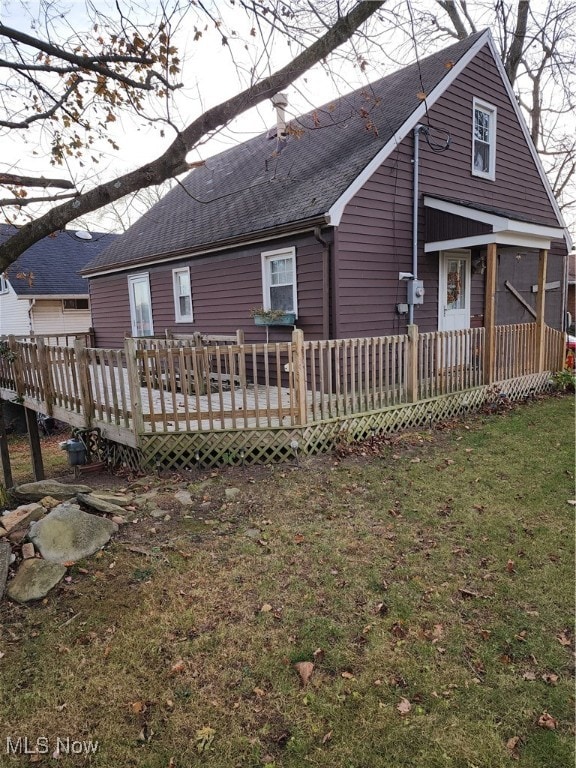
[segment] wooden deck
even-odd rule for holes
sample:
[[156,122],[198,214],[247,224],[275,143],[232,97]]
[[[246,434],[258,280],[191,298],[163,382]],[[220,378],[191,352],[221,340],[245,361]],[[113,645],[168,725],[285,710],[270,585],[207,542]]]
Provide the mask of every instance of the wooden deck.
[[[25,341],[11,337],[3,343],[0,358],[0,399],[21,401],[28,409],[47,414],[80,429],[98,429],[106,439],[137,450],[153,444],[152,438],[165,437],[162,444],[167,455],[175,453],[169,446],[180,445],[183,462],[199,439],[208,457],[219,453],[209,446],[229,444],[222,434],[229,433],[250,446],[265,442],[266,456],[274,457],[281,432],[284,446],[290,434],[311,428],[333,439],[333,427],[323,430],[323,426],[347,422],[362,415],[383,413],[391,408],[413,406],[464,392],[464,403],[473,402],[468,394],[501,381],[510,381],[561,369],[564,360],[564,334],[546,327],[541,345],[535,324],[497,327],[493,352],[487,357],[485,329],[421,334],[412,326],[408,335],[305,342],[301,331],[294,331],[291,342],[264,344],[236,343],[209,345],[166,339],[160,345],[146,340],[127,339],[123,350],[89,349],[80,339],[72,346],[50,346],[41,339]],[[311,450],[323,443],[319,436]]]

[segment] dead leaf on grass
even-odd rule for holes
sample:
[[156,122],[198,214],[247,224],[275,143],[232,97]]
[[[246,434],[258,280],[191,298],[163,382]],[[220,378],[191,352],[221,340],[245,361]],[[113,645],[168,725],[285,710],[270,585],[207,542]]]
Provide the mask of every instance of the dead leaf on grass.
[[522,675],[522,679],[524,680],[531,681],[535,681],[536,679],[536,674],[532,671],[527,671]]
[[518,746],[520,741],[520,737],[514,736],[507,741],[506,746],[510,753],[510,756],[514,759],[519,759]]
[[560,633],[560,634],[556,636],[556,638],[561,645],[566,647],[570,646],[572,641],[568,635],[566,630],[565,630]]
[[546,729],[553,730],[557,729],[557,720],[553,716],[546,712],[543,712],[539,718],[537,722],[538,726]]
[[144,742],[150,742],[155,734],[155,732],[145,723],[140,732],[137,738],[137,741]]
[[394,623],[390,629],[391,634],[395,637],[401,639],[406,638],[408,634],[408,630],[401,619],[400,621]]
[[353,674],[347,671],[345,671],[341,673],[341,677],[348,680],[354,680],[355,678]]
[[546,683],[552,686],[556,685],[559,678],[559,676],[553,673],[544,673],[541,677],[542,680]]
[[333,733],[332,731],[328,731],[323,737],[322,740],[322,744],[324,745],[329,742],[332,738]]
[[206,726],[196,731],[195,744],[197,752],[201,754],[208,751],[211,748],[216,732],[213,728]]
[[515,564],[514,560],[510,559],[508,559],[506,567],[506,571],[509,573],[514,573],[515,571]]
[[313,656],[315,664],[316,663],[320,663],[323,661],[325,654],[324,650],[322,648],[318,648],[314,651]]
[[183,660],[179,660],[172,665],[171,670],[170,670],[172,674],[176,674],[181,673],[186,669],[186,665],[184,661]]
[[265,603],[261,606],[260,611],[262,613],[267,613],[272,611],[273,609],[272,605],[269,604],[269,603]]
[[302,686],[306,686],[310,680],[314,670],[314,663],[307,661],[299,662],[294,664],[294,668],[298,674],[300,678]]
[[399,702],[396,706],[397,711],[402,715],[408,714],[412,710],[412,705],[409,700],[404,697],[402,697]]
[[136,701],[131,704],[131,708],[134,713],[136,714],[140,714],[146,712],[147,708],[146,702],[142,701]]

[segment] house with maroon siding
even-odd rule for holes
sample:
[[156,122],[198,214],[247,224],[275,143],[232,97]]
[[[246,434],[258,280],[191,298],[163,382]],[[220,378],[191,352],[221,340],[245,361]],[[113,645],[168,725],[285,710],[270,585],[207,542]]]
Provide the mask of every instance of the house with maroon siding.
[[[249,311],[256,306],[291,311],[307,339],[363,337],[406,333],[409,324],[416,324],[422,332],[484,326],[486,306],[486,274],[496,272],[495,314],[497,324],[534,322],[540,268],[546,267],[545,322],[562,330],[566,306],[566,255],[571,242],[490,34],[486,30],[310,113],[206,160],[83,270],[89,281],[93,325],[98,346],[119,347],[126,335],[160,335],[166,332],[222,334],[243,328],[247,341],[262,341],[267,330],[254,325]],[[271,328],[270,340],[288,339],[291,329]]]

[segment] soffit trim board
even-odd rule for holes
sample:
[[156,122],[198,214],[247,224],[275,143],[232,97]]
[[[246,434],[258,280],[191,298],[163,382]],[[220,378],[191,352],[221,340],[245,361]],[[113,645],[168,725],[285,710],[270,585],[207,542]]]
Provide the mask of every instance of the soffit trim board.
[[560,228],[526,222],[492,213],[430,196],[424,196],[424,206],[449,214],[491,225],[494,233],[501,232],[517,232],[523,234],[528,234],[550,239],[557,238],[562,239],[564,235],[564,230]]
[[427,253],[443,250],[452,250],[458,248],[463,248],[487,245],[493,243],[500,245],[505,245],[522,247],[549,250],[551,245],[551,240],[545,238],[530,234],[517,233],[512,231],[504,231],[462,238],[430,242],[424,245],[424,252]]

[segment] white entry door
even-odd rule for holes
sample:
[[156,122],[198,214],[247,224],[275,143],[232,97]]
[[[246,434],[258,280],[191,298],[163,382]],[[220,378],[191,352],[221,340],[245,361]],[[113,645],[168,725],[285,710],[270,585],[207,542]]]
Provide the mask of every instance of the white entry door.
[[442,331],[466,329],[470,327],[470,294],[471,272],[471,253],[467,250],[441,251],[439,262],[439,315],[438,328]]
[[128,279],[132,332],[133,336],[153,336],[152,310],[149,277],[148,273],[131,276]]

